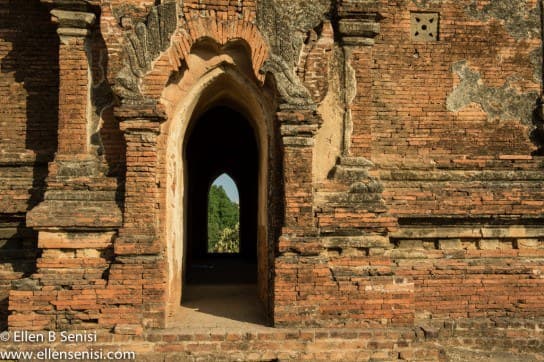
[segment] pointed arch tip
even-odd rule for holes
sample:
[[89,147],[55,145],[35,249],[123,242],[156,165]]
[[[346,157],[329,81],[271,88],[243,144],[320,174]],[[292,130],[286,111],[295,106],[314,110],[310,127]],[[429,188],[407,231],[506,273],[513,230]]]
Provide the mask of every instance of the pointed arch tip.
[[[223,183],[231,184],[235,188],[231,191],[234,191],[236,195],[236,199],[240,200],[239,199],[239,187],[238,182],[235,177],[234,177],[230,174],[228,170],[220,170],[216,176],[212,176],[211,179],[210,188],[214,185],[218,185],[222,187],[223,185],[219,184],[220,179],[224,179]],[[228,190],[224,190],[227,192],[227,196],[229,194]],[[232,200],[230,201],[234,201],[236,200]]]

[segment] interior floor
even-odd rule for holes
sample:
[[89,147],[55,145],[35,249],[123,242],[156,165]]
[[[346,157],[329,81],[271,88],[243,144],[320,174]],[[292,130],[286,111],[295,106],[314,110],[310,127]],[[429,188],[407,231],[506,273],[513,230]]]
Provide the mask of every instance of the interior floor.
[[237,284],[201,285],[186,285],[183,290],[183,297],[182,304],[178,309],[173,311],[169,319],[169,328],[179,328],[186,330],[202,329],[210,332],[220,330],[240,330],[259,328],[266,328],[266,318],[263,307],[257,296],[257,284]]

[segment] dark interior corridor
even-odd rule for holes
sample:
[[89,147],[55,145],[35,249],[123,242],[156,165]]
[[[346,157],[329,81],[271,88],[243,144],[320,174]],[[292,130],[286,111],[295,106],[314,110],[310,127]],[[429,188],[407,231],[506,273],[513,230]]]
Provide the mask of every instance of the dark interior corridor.
[[[222,284],[257,283],[257,265],[258,163],[258,149],[253,129],[245,118],[240,114],[227,107],[216,107],[205,113],[191,125],[185,147],[185,157],[188,175],[187,202],[187,252],[185,280],[186,284]],[[207,219],[208,192],[211,184],[221,173],[228,173],[237,184],[240,198],[240,252],[229,254],[214,254],[208,252]]]

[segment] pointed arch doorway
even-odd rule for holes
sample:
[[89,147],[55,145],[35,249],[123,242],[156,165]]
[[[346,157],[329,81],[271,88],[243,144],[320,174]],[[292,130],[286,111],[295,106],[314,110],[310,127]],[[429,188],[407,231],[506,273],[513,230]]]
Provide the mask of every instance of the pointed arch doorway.
[[[200,326],[231,325],[233,321],[266,324],[266,309],[258,290],[258,283],[266,283],[266,276],[258,274],[258,231],[259,199],[259,190],[260,152],[256,131],[249,120],[231,106],[218,103],[191,120],[187,128],[183,150],[186,186],[186,225],[184,274],[181,303],[183,316],[178,325],[190,327],[196,324]],[[208,221],[208,212],[211,186],[218,176],[224,174],[230,175],[238,188],[239,196],[239,250],[229,253],[210,250],[209,237],[211,232]],[[266,242],[261,241],[261,248],[266,248]],[[261,186],[265,188],[266,182],[261,181]]]
[[[258,300],[262,302],[269,322],[273,324],[275,293],[274,281],[275,253],[285,219],[283,176],[282,134],[278,115],[279,89],[270,71],[261,71],[265,62],[270,59],[269,46],[252,19],[220,19],[212,15],[195,17],[178,23],[170,41],[160,53],[138,42],[131,44],[137,57],[132,57],[119,74],[116,90],[123,102],[115,111],[126,140],[127,188],[124,215],[124,225],[115,244],[116,255],[128,255],[122,270],[134,270],[133,263],[145,269],[147,283],[142,288],[143,319],[146,326],[176,327],[177,315],[191,278],[191,267],[203,245],[189,237],[190,220],[193,206],[189,167],[185,150],[196,126],[206,113],[218,107],[226,107],[240,115],[253,131],[257,147],[256,215],[246,214],[253,217],[254,223],[239,232],[257,237],[252,246],[249,242],[240,251],[239,258],[256,261],[256,271],[249,274],[256,282]],[[198,216],[195,224],[206,225]],[[200,230],[195,234],[201,237],[207,233]],[[195,207],[205,209],[206,201]],[[243,193],[247,189],[239,185]],[[142,220],[142,214],[150,216]]]
[[[188,130],[185,152],[187,179],[187,239],[186,280],[187,285],[204,284],[208,285],[227,284],[255,284],[257,280],[257,236],[259,152],[254,131],[243,115],[226,106],[219,106],[211,109],[194,121],[194,125]],[[239,198],[239,250],[231,253],[210,250],[209,245],[210,234],[208,208],[210,201],[210,189],[215,179],[222,174],[229,174],[238,186]],[[226,208],[218,213],[229,213]]]
[[[194,68],[205,70],[202,75],[191,77],[172,78],[173,82],[164,90],[163,97],[166,103],[173,105],[163,129],[165,177],[165,236],[168,259],[168,317],[165,324],[173,327],[188,326],[179,308],[189,305],[196,294],[193,287],[202,290],[218,286],[245,286],[237,301],[230,304],[239,309],[259,305],[259,323],[272,323],[274,241],[279,237],[281,212],[281,158],[278,152],[278,124],[274,122],[276,105],[272,88],[259,86],[252,76],[241,68],[215,62],[222,59],[195,56],[194,62],[205,63]],[[240,191],[240,251],[236,253],[210,253],[207,249],[207,207],[210,184],[222,173],[230,174]],[[214,290],[208,294],[219,307],[226,307],[224,301],[232,296],[231,291]],[[210,313],[223,314],[212,308]],[[226,311],[223,316],[230,317]]]

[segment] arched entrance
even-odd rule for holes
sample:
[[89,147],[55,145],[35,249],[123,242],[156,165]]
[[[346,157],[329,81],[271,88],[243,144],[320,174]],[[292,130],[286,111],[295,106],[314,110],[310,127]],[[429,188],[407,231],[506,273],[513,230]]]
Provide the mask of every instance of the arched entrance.
[[[194,73],[171,79],[162,96],[167,107],[168,119],[161,127],[160,143],[164,150],[162,163],[165,168],[163,172],[164,198],[165,221],[163,230],[168,264],[168,315],[175,318],[166,321],[168,325],[176,326],[181,301],[186,300],[188,288],[191,284],[204,285],[211,282],[226,283],[253,283],[253,295],[264,307],[263,314],[270,320],[272,312],[273,286],[272,288],[274,242],[279,236],[278,219],[280,204],[269,200],[280,200],[280,173],[271,171],[281,169],[281,159],[278,153],[278,126],[275,122],[275,95],[270,88],[260,86],[248,69],[236,64],[244,64],[247,55],[243,49],[230,46],[227,50],[233,52],[228,63],[225,56],[200,55],[196,50],[189,60],[189,67]],[[240,190],[240,222],[241,250],[234,255],[211,255],[206,248],[207,238],[206,223],[207,195],[210,185],[216,177],[225,172],[233,177]]]
[[[228,107],[220,106],[211,109],[192,123],[186,137],[184,158],[186,163],[187,183],[187,249],[186,270],[185,283],[190,284],[218,284],[257,283],[257,234],[259,153],[254,130],[244,116]],[[210,251],[208,245],[208,211],[210,186],[219,174],[228,173],[235,181],[239,188],[240,252],[222,253]]]
[[[253,194],[246,218],[253,217],[252,223],[242,220],[245,240],[257,239],[243,248],[237,257],[256,262],[256,271],[249,274],[257,283],[257,294],[270,321],[274,310],[274,260],[277,243],[284,224],[284,203],[282,141],[278,111],[278,94],[283,92],[270,74],[282,73],[281,69],[267,70],[262,66],[270,59],[268,45],[256,25],[246,19],[229,20],[198,16],[179,25],[179,29],[173,33],[166,50],[156,54],[154,48],[143,46],[141,42],[130,42],[136,55],[119,74],[116,90],[125,101],[114,113],[120,122],[127,146],[127,178],[123,229],[115,244],[116,255],[128,255],[117,268],[128,273],[136,269],[135,265],[145,270],[141,297],[144,323],[149,326],[176,326],[173,316],[179,315],[180,307],[191,272],[189,267],[202,249],[202,244],[190,242],[191,206],[191,174],[185,152],[186,144],[202,117],[219,107],[226,107],[239,115],[252,130],[257,150],[256,182],[252,179]],[[197,217],[196,223],[204,223],[205,218]],[[300,118],[289,111],[289,119]],[[247,187],[239,185],[243,192],[249,192]],[[195,234],[201,237],[206,234],[201,231]],[[199,208],[207,204],[201,199]]]

